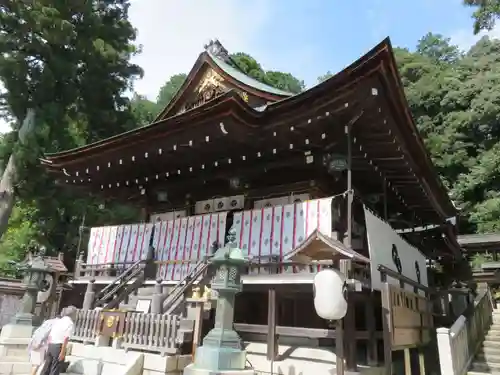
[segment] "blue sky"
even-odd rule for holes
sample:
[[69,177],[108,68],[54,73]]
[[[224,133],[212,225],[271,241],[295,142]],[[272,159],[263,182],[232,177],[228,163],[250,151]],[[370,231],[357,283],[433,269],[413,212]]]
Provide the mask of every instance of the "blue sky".
[[[143,54],[135,60],[145,69],[145,77],[134,86],[138,92],[154,98],[160,86],[173,74],[180,72],[188,72],[204,44],[211,38],[219,38],[230,52],[247,52],[256,58],[265,69],[290,72],[310,85],[314,84],[318,76],[328,71],[337,72],[370,49],[387,36],[391,37],[393,45],[413,49],[418,40],[429,31],[451,37],[454,43],[466,50],[477,38],[472,35],[471,9],[462,6],[462,0],[349,0],[254,0],[250,2],[241,0],[182,1],[158,0],[133,0],[131,18],[139,33],[139,41],[143,46]],[[490,35],[498,35],[495,29]]]
[[[154,100],[159,89],[173,74],[189,71],[208,39],[218,38],[230,52],[247,52],[258,60],[265,69],[289,72],[312,86],[318,77],[328,71],[337,72],[363,54],[384,38],[389,35],[394,45],[413,49],[420,38],[428,32],[440,33],[451,38],[454,43],[465,50],[479,38],[472,35],[471,9],[462,6],[462,0],[285,0],[131,0],[130,19],[138,31],[138,43],[142,45],[143,52],[133,60],[144,69],[145,76],[134,83],[134,90]],[[0,121],[0,132],[8,130],[8,126]],[[490,32],[491,36],[500,36],[500,28]]]
[[[317,76],[328,70],[338,71],[374,46],[378,42],[387,36],[391,37],[393,45],[414,48],[418,40],[429,31],[456,38],[465,32],[472,33],[471,10],[462,6],[460,0],[421,0],[417,1],[399,0],[352,0],[348,1],[316,0],[274,0],[272,21],[265,25],[260,31],[267,55],[274,56],[276,51],[283,50],[285,58],[273,57],[276,61],[271,60],[267,64],[275,68],[286,70],[288,64],[295,74],[309,83],[314,82]],[[298,64],[292,63],[294,54],[299,60]],[[300,46],[304,47],[305,53],[301,57]],[[286,13],[280,15],[282,9],[286,9]],[[300,47],[295,50],[294,44]]]

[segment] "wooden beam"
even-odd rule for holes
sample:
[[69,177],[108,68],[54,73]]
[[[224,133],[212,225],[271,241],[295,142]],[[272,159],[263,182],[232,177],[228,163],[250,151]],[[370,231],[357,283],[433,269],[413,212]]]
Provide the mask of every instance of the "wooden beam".
[[375,336],[376,334],[375,309],[375,295],[373,291],[370,291],[366,298],[365,313],[365,317],[368,333],[371,337],[367,344],[367,362],[369,366],[378,366],[378,341]]
[[[315,339],[334,339],[338,340],[339,333],[334,329],[310,328],[296,327],[280,326],[276,326],[276,333],[278,336],[301,337]],[[268,331],[268,326],[266,325],[235,323],[233,328],[237,331],[243,333],[247,333],[267,335]],[[362,331],[358,330],[354,334],[357,340],[369,340],[370,338],[368,331]],[[377,332],[376,335],[377,339],[382,339],[382,332]]]
[[381,282],[383,282],[382,287],[383,289],[381,294],[382,296],[382,321],[384,342],[383,343],[384,353],[384,357],[385,375],[393,375],[392,356],[392,334],[391,309],[390,296],[389,285],[384,274],[382,274]]

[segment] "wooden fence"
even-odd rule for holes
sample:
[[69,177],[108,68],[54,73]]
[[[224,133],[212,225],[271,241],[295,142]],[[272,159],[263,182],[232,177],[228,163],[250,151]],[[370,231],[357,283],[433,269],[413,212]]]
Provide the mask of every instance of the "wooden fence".
[[[133,349],[159,353],[163,355],[179,353],[182,344],[192,341],[192,335],[194,328],[194,321],[176,315],[147,313],[127,312],[125,318],[123,325],[115,325],[120,331],[114,332],[108,337],[118,340],[121,347],[125,349]],[[87,343],[94,343],[103,331],[103,326],[108,321],[107,317],[111,316],[113,311],[105,311],[106,319],[103,310],[78,310],[75,322],[74,333],[71,340]],[[110,340],[104,340],[107,346]]]
[[180,345],[190,340],[189,335],[194,330],[194,321],[187,320],[177,315],[159,314],[127,313],[125,323],[122,346],[126,349],[138,349],[146,351],[162,353],[162,355],[178,353]]
[[469,366],[480,345],[484,338],[486,332],[492,322],[493,302],[490,290],[488,289],[479,295],[473,306],[461,315],[450,328],[437,328],[437,334],[438,346],[440,361],[441,373],[448,375],[462,375],[466,374]]
[[96,310],[78,310],[77,313],[76,319],[74,323],[74,329],[73,336],[70,338],[74,341],[77,341],[87,343],[91,343],[95,342],[98,332],[100,320],[100,311]]

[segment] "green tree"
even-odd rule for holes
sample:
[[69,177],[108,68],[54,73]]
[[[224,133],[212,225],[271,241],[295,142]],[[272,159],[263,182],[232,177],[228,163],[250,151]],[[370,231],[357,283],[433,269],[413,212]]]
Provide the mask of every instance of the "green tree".
[[[0,81],[5,88],[0,101],[0,111],[15,120],[13,125],[17,130],[29,107],[36,110],[36,136],[27,147],[20,147],[10,140],[16,139],[16,134],[5,136],[0,152],[4,158],[14,152],[18,154],[21,173],[17,182],[16,195],[18,200],[12,217],[14,221],[1,245],[10,249],[10,256],[14,258],[22,256],[23,249],[20,243],[25,244],[33,236],[55,249],[74,253],[81,217],[85,213],[91,226],[100,224],[102,219],[115,215],[112,206],[103,213],[98,210],[99,202],[91,198],[78,198],[72,191],[58,187],[39,165],[38,157],[47,152],[54,152],[72,148],[122,132],[135,126],[129,100],[125,94],[133,79],[141,75],[141,69],[130,62],[130,58],[136,51],[134,44],[135,31],[128,19],[129,0],[112,1],[60,2],[43,0],[35,2],[12,1],[0,3]],[[132,209],[124,217],[136,215]]]
[[475,34],[477,34],[483,30],[491,30],[495,27],[496,20],[500,15],[500,0],[463,0],[464,5],[469,6],[475,8],[473,15],[474,19],[474,24],[473,29]]
[[181,74],[176,74],[170,77],[170,78],[160,89],[157,99],[157,103],[160,108],[160,110],[167,106],[172,99],[178,91],[186,79],[187,75],[183,73],[179,73]]
[[137,127],[144,126],[151,124],[155,119],[157,115],[162,108],[159,104],[149,100],[144,96],[135,93],[131,101],[131,105],[132,113],[135,119]]
[[285,73],[276,71],[266,71],[265,76],[264,82],[271,86],[275,87],[288,92],[296,94],[302,92],[305,88],[304,81],[298,79],[289,73]]
[[231,60],[234,64],[240,71],[253,78],[261,82],[265,82],[265,72],[262,68],[260,64],[252,57],[245,53],[239,52],[231,55]]
[[265,83],[276,88],[293,93],[299,93],[304,90],[305,86],[304,82],[298,79],[291,74],[275,71],[264,71],[259,63],[252,57],[246,53],[238,52],[230,56],[233,63],[240,71],[253,78],[263,83]]
[[321,83],[332,77],[335,74],[331,73],[333,72],[327,71],[328,72],[323,75],[319,76],[317,79],[317,83]]
[[[500,85],[500,41],[483,38],[464,55],[448,59],[441,56],[454,56],[456,48],[450,44],[448,39],[423,38],[433,46],[439,45],[439,49],[429,48],[429,44],[422,46],[422,39],[416,52],[400,49],[395,49],[396,57],[410,107],[430,153],[441,177],[450,190],[453,198],[460,207],[465,218],[463,230],[474,232],[491,232],[500,230],[500,143],[500,95],[497,90]],[[436,59],[447,63],[436,64]]]
[[432,60],[436,62],[452,63],[457,62],[460,56],[460,51],[458,47],[454,45],[450,44],[451,39],[444,37],[440,34],[427,33],[424,37],[419,40],[417,44],[416,52],[421,55],[428,57]]

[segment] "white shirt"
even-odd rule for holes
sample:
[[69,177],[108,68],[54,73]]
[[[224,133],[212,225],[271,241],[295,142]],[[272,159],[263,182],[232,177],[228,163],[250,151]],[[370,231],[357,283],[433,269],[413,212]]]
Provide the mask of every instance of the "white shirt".
[[51,329],[49,337],[49,344],[63,344],[66,340],[70,338],[73,332],[74,324],[70,317],[65,316],[55,321]]

